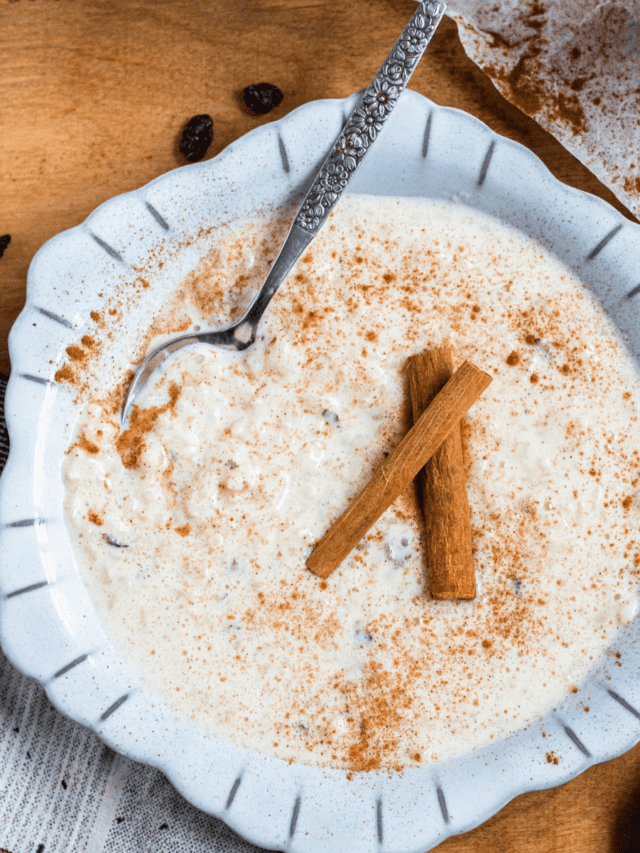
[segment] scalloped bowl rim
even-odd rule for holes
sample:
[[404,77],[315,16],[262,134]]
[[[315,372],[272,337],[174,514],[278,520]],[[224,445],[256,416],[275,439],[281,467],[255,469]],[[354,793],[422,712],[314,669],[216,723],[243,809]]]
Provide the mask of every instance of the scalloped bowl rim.
[[[267,183],[282,198],[300,197],[303,186],[335,134],[334,128],[353,106],[358,93],[347,99],[316,101],[303,105],[280,120],[260,126],[231,144],[212,160],[167,172],[143,187],[104,202],[81,224],[50,239],[36,254],[30,266],[26,304],[10,335],[12,368],[5,408],[12,449],[0,485],[0,547],[4,556],[0,572],[0,642],[15,667],[42,682],[53,704],[70,717],[93,728],[105,742],[130,758],[158,766],[190,802],[221,818],[252,843],[302,853],[320,853],[329,842],[337,849],[417,853],[483,822],[519,793],[561,785],[591,765],[620,755],[640,740],[640,688],[634,689],[633,678],[600,661],[577,695],[518,733],[454,760],[398,775],[360,774],[349,784],[343,771],[286,764],[203,735],[174,714],[155,708],[139,682],[118,697],[119,685],[133,683],[131,673],[107,641],[104,652],[90,649],[54,671],[41,661],[47,625],[63,632],[70,651],[81,630],[64,607],[79,600],[78,581],[59,572],[47,538],[47,514],[35,511],[51,498],[36,480],[46,424],[61,421],[53,403],[70,408],[51,379],[48,357],[83,327],[73,298],[61,296],[54,310],[39,303],[57,269],[56,253],[74,245],[78,259],[113,277],[134,239],[114,247],[94,225],[118,235],[117,207],[149,210],[150,245],[164,238],[166,206],[160,214],[152,202],[163,193],[186,192],[202,179],[207,189],[248,156],[263,151]],[[461,111],[438,106],[408,89],[397,106],[400,117],[385,130],[389,144],[372,149],[392,174],[381,179],[410,193],[421,162],[416,152],[409,178],[390,154],[409,137],[425,165],[419,195],[453,199],[504,218],[549,245],[570,267],[578,268],[631,347],[640,324],[633,299],[633,264],[623,267],[614,253],[621,240],[640,269],[640,229],[602,200],[560,183],[533,153]],[[563,738],[570,756],[560,767],[545,762],[537,744],[541,725]],[[22,568],[21,542],[28,557],[33,551],[46,571],[20,588],[12,572],[14,563],[27,573],[36,558]],[[586,695],[594,707],[598,737],[577,725],[579,704]],[[90,663],[94,667],[99,715],[90,703],[85,682],[74,682]],[[620,636],[637,673],[638,622]],[[53,322],[42,333],[42,351],[38,353],[31,329],[43,315]],[[197,752],[221,763],[209,777]],[[527,188],[541,194],[543,204],[528,207]],[[365,179],[354,179],[353,192],[372,190]],[[320,143],[316,138],[316,122],[327,119]],[[306,146],[314,151],[312,158],[296,163]],[[118,723],[129,707],[136,707],[136,715]],[[33,517],[19,515],[32,501]],[[36,603],[30,612],[22,607],[26,600]],[[101,629],[94,624],[96,643],[100,644]],[[557,220],[557,208],[564,206],[564,219]],[[544,220],[554,204],[552,222]],[[116,700],[105,705],[110,690]],[[604,287],[599,280],[614,276]],[[79,609],[91,610],[83,599]],[[451,189],[459,179],[457,196]],[[570,230],[577,217],[576,235]]]

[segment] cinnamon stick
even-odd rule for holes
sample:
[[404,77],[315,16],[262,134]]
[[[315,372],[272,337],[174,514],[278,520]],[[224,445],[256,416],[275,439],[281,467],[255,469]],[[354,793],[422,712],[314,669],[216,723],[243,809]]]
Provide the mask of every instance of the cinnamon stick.
[[[425,522],[428,581],[431,594],[435,599],[473,599],[477,594],[472,549],[470,510],[467,496],[460,423],[458,422],[418,475]],[[439,391],[447,384],[453,372],[450,350],[443,348],[425,351],[409,359],[407,368],[414,423],[418,420]]]
[[390,455],[376,471],[371,479],[355,497],[343,513],[316,545],[306,562],[307,568],[322,578],[328,577],[339,565],[382,514],[405,489],[446,438],[462,417],[490,383],[492,379],[469,362],[464,362]]

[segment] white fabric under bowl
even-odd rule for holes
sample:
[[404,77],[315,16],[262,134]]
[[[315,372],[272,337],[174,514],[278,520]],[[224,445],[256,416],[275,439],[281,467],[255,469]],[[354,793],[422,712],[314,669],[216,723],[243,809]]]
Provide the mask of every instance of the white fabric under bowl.
[[[116,285],[133,280],[151,252],[160,255],[203,227],[229,219],[248,220],[254,210],[299,199],[357,98],[313,102],[244,136],[211,161],[174,170],[141,189],[107,201],[82,224],[53,238],[38,252],[29,269],[27,303],[10,334],[12,373],[5,404],[12,449],[0,486],[0,640],[9,659],[25,673],[41,681],[57,709],[95,730],[113,749],[162,769],[180,792],[196,806],[219,817],[256,845],[301,853],[422,852],[450,835],[473,829],[521,792],[560,785],[593,764],[622,754],[640,739],[640,624],[637,620],[620,634],[624,666],[606,654],[572,696],[543,719],[494,745],[447,762],[398,774],[359,773],[349,782],[344,771],[289,764],[210,737],[173,713],[148,692],[104,634],[78,572],[63,518],[63,486],[59,467],[77,414],[70,389],[52,379],[69,346],[89,327],[97,291],[108,295]],[[599,199],[560,184],[533,154],[460,111],[438,107],[417,93],[406,91],[349,191],[451,200],[496,216],[539,241],[581,278],[616,324],[634,357],[640,350],[640,229]],[[546,761],[541,730],[553,734],[554,748],[562,741],[562,761],[557,765]],[[161,300],[163,284],[154,283],[149,298]]]

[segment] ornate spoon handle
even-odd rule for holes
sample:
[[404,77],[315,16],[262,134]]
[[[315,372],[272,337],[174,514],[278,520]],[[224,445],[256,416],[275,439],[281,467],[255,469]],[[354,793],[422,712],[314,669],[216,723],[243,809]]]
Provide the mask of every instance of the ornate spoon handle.
[[349,117],[306,196],[293,224],[302,227],[314,236],[322,226],[393,110],[402,91],[406,86],[445,11],[445,3],[428,1],[420,3],[357,106]]
[[398,99],[416,67],[445,11],[445,4],[436,0],[424,0],[418,7],[355,109],[348,118],[303,201],[282,248],[254,300],[243,318],[228,328],[182,335],[155,349],[138,369],[123,402],[121,420],[125,425],[130,408],[152,374],[168,356],[185,346],[201,342],[229,350],[242,351],[253,344],[261,318],[274,295],[294,264],[321,228],[396,105]]
[[229,346],[238,349],[247,347],[253,342],[259,321],[278,288],[291,268],[320,229],[336,204],[393,110],[402,92],[416,67],[445,11],[446,5],[435,0],[421,2],[358,104],[347,120],[304,199],[283,246],[263,285],[242,321],[226,332],[228,340],[222,343],[220,332],[207,338],[211,344]]

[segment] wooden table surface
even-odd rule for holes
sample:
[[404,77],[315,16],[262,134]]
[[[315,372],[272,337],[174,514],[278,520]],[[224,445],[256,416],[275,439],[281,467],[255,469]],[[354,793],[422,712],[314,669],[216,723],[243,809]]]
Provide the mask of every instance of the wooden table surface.
[[[416,6],[412,0],[103,0],[0,0],[0,235],[11,233],[11,242],[0,261],[0,372],[10,372],[6,335],[24,303],[27,268],[36,250],[55,233],[80,223],[97,205],[115,195],[136,188],[183,163],[178,151],[179,136],[186,121],[197,113],[209,113],[214,120],[215,136],[207,157],[213,157],[232,141],[260,123],[277,119],[313,98],[342,98],[367,84]],[[640,850],[640,745],[619,759],[592,768],[560,789],[523,794],[477,830],[445,841],[439,849],[453,853],[488,851],[511,853],[594,853]],[[633,218],[614,196],[552,137],[503,99],[463,52],[454,23],[445,18],[412,79],[411,87],[442,105],[454,106],[477,116],[496,131],[520,142],[534,151],[560,180],[604,198],[629,217]],[[241,92],[249,83],[273,82],[284,91],[283,103],[265,117],[252,116],[242,104]]]

